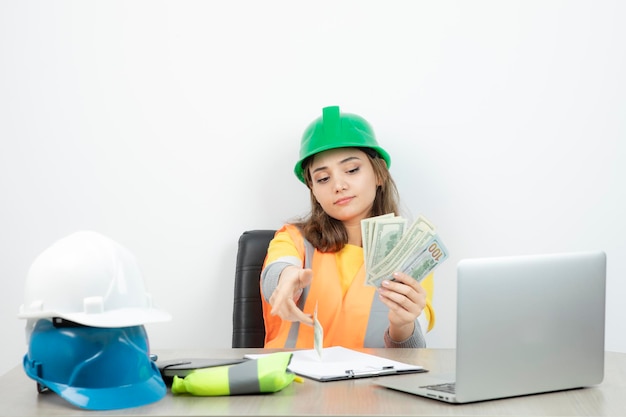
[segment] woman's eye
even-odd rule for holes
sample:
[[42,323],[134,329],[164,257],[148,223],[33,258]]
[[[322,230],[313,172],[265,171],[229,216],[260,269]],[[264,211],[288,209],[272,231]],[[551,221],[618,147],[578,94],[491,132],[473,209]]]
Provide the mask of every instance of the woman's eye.
[[316,179],[316,183],[320,184],[325,183],[328,181],[329,177],[324,177]]
[[360,167],[356,167],[354,168],[347,171],[347,172],[351,174],[358,172],[360,169]]

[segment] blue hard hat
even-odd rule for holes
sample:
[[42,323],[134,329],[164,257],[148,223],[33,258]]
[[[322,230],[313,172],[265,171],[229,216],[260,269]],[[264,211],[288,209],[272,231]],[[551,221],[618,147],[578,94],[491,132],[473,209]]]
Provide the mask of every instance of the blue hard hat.
[[41,386],[49,389],[77,407],[94,410],[107,410],[134,407],[156,402],[165,396],[167,390],[156,364],[150,359],[148,338],[144,326],[137,326],[117,328],[100,328],[83,326],[71,323],[41,319],[35,325],[30,337],[28,353],[24,356],[23,365],[26,374]]

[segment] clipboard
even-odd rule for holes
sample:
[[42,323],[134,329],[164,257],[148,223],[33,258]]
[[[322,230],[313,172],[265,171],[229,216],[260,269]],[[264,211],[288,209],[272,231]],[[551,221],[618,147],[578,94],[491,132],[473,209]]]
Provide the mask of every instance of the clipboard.
[[[321,357],[315,349],[294,351],[288,369],[298,375],[321,382],[333,381],[411,373],[428,372],[421,366],[404,363],[365,353],[339,346],[323,348]],[[262,355],[254,354],[244,355],[249,359],[257,358]]]

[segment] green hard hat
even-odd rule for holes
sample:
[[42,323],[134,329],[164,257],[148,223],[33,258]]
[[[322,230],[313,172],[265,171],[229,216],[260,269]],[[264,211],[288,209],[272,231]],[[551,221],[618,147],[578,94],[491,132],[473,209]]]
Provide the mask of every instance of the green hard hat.
[[324,107],[322,116],[313,121],[306,129],[301,139],[300,156],[294,168],[294,173],[301,182],[305,183],[304,175],[302,164],[305,159],[320,152],[337,148],[353,147],[374,149],[385,161],[388,168],[390,164],[390,155],[378,145],[372,128],[368,122],[360,116],[353,114],[341,113],[338,106]]

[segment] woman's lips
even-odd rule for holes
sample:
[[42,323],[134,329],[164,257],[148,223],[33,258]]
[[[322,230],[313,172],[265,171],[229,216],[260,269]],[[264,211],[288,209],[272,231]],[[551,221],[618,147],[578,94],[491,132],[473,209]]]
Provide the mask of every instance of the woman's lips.
[[334,202],[335,205],[344,205],[349,203],[354,197],[345,197],[340,199],[339,199]]

